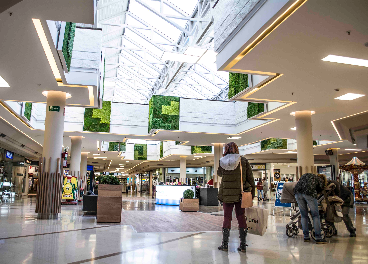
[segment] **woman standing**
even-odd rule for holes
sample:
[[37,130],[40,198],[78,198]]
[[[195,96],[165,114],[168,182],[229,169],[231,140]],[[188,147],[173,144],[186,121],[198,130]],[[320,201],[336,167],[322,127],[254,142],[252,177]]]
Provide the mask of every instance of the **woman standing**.
[[241,207],[241,174],[243,181],[243,190],[247,192],[252,192],[252,199],[255,195],[255,186],[252,171],[249,163],[245,157],[240,157],[238,147],[233,141],[225,145],[225,151],[223,156],[220,160],[219,166],[217,174],[222,180],[219,191],[218,198],[223,203],[224,215],[223,227],[222,232],[223,236],[222,245],[217,249],[227,251],[228,247],[231,225],[233,207],[235,206],[235,211],[238,222],[239,228],[240,242],[239,251],[246,252],[246,243],[247,227],[245,215],[245,209]]

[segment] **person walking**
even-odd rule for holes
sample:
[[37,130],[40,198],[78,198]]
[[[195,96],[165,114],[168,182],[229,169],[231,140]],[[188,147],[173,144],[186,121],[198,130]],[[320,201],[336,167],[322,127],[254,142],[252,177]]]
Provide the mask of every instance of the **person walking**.
[[328,242],[321,237],[321,227],[317,200],[318,194],[322,192],[326,186],[326,182],[316,175],[311,173],[306,173],[301,176],[294,189],[295,197],[297,201],[301,215],[301,220],[304,238],[305,243],[310,241],[308,224],[309,220],[308,213],[308,206],[309,206],[311,213],[313,221],[313,225],[315,233],[316,243],[319,244],[324,244]]
[[247,159],[239,154],[238,146],[233,141],[225,145],[225,150],[223,156],[220,160],[217,175],[222,178],[219,190],[218,198],[223,204],[224,214],[224,218],[222,231],[223,237],[221,246],[218,247],[219,250],[228,251],[228,247],[231,225],[233,208],[235,207],[235,212],[239,227],[240,245],[237,251],[246,252],[246,246],[247,227],[245,213],[245,209],[241,207],[241,199],[242,195],[241,184],[241,176],[242,174],[243,186],[243,190],[247,192],[252,192],[252,198],[255,198],[255,185],[251,167]]
[[263,193],[264,201],[265,201],[267,200],[269,187],[268,186],[268,182],[266,178],[263,178]]
[[259,201],[263,199],[264,198],[263,195],[263,187],[262,180],[260,177],[259,180],[257,183],[257,193],[258,199]]
[[[342,205],[343,222],[344,221],[346,227],[350,234],[350,237],[356,237],[356,230],[353,225],[352,221],[349,215],[349,212],[350,208],[353,208],[354,201],[354,197],[352,193],[349,189],[338,182],[333,180],[329,180],[328,183],[329,186],[332,182],[335,186],[335,188],[333,191],[330,195],[335,195],[342,199],[344,202]],[[335,232],[334,236],[338,233],[335,227],[333,222],[329,222],[334,228]],[[325,178],[326,176],[322,174]]]

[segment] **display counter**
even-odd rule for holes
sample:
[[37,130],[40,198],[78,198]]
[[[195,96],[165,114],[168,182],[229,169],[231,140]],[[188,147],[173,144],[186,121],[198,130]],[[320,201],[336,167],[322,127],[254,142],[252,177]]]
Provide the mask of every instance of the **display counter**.
[[191,186],[171,185],[157,185],[156,188],[156,204],[165,205],[177,205],[177,207],[180,203],[180,199],[183,198],[183,192],[188,189],[191,189],[194,193],[195,195],[195,186]]

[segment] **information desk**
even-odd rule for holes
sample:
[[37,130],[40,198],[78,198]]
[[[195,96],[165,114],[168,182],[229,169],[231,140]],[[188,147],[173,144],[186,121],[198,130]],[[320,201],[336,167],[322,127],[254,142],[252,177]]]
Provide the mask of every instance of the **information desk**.
[[191,189],[194,193],[195,196],[195,186],[191,186],[171,185],[157,185],[156,188],[156,204],[167,205],[177,205],[177,207],[180,203],[180,199],[183,198],[183,192],[188,189]]

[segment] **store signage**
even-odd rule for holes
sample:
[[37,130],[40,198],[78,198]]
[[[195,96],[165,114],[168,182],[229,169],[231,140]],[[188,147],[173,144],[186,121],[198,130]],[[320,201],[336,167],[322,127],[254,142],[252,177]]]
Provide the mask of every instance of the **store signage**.
[[59,112],[60,110],[60,106],[49,106],[49,111],[54,111]]
[[26,158],[25,163],[30,164],[32,163],[32,161],[27,159]]
[[14,153],[10,151],[7,151],[7,149],[5,155],[7,159],[13,159]]
[[252,171],[253,170],[265,170],[266,169],[266,165],[264,164],[251,164]]
[[281,203],[281,197],[283,189],[284,183],[285,182],[278,182],[277,184],[276,193],[275,206],[282,207],[291,207],[291,203]]

